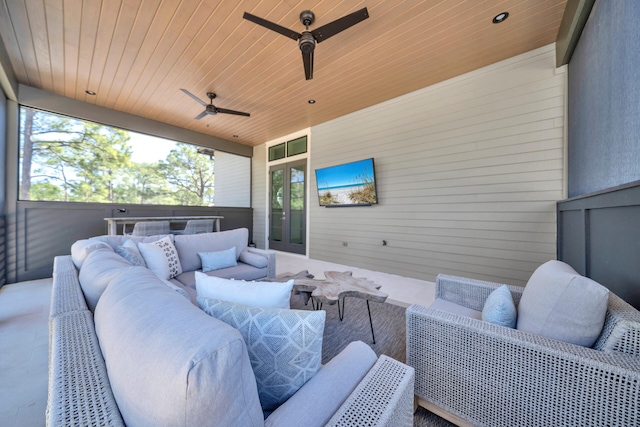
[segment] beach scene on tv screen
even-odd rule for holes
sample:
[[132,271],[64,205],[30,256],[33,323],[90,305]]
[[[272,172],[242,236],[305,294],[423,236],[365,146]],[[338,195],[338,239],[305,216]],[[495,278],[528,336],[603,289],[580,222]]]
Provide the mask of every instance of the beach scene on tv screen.
[[374,177],[373,162],[372,158],[360,161],[316,170],[316,178],[318,187],[319,203],[321,206],[332,205],[357,205],[376,204],[377,200]]

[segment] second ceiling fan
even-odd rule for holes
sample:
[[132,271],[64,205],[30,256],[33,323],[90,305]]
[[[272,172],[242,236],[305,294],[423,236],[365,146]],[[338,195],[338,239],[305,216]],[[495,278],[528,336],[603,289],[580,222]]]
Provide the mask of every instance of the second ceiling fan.
[[311,80],[313,76],[314,55],[315,45],[333,36],[370,17],[366,8],[359,10],[313,30],[309,31],[309,26],[315,21],[315,16],[312,11],[306,10],[300,13],[300,20],[306,29],[302,34],[246,12],[244,13],[243,18],[297,41],[302,54],[306,80]]

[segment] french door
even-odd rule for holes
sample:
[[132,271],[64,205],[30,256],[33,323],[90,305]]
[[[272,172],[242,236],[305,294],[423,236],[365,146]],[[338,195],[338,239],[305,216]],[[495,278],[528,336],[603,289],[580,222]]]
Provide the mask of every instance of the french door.
[[269,220],[269,248],[271,249],[301,254],[306,254],[306,210],[307,206],[306,195],[306,159],[270,167],[270,197]]

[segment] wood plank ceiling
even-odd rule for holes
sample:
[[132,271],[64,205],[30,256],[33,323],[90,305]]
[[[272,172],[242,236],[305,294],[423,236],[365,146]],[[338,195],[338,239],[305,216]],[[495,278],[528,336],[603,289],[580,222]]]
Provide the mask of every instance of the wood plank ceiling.
[[[64,96],[254,146],[548,44],[555,41],[567,0],[370,0],[366,1],[328,0],[264,0],[258,1],[206,0],[0,0],[0,33],[18,82]],[[364,7],[368,7],[370,18],[316,46],[314,80],[305,81],[300,51],[295,41],[243,19],[246,11],[299,32],[305,30],[299,20],[300,11],[311,9],[317,17],[310,30]],[[185,88],[206,101],[206,91],[217,92],[216,107],[251,112],[251,118],[221,114],[193,120],[204,108],[178,89]],[[504,10],[511,16],[498,26],[491,23],[493,17]],[[97,96],[86,95],[85,90],[96,91]]]

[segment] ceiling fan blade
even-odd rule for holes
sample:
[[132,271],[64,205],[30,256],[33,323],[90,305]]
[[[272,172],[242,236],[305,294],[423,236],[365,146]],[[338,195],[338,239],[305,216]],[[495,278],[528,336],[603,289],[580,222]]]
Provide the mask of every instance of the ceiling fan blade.
[[302,51],[302,56],[304,67],[306,80],[311,80],[313,77],[314,54],[314,53],[315,52],[311,51],[307,53],[303,52]]
[[248,113],[238,111],[220,108],[215,107],[217,108],[216,109],[217,113],[220,113],[237,115],[249,117],[251,115]]
[[266,28],[297,41],[302,35],[301,34],[287,28],[261,18],[246,12],[245,11],[243,18],[253,22]]
[[200,99],[196,96],[187,90],[181,88],[180,90],[195,100],[202,105],[206,107],[208,104]]
[[318,43],[319,43],[329,38],[368,18],[369,15],[366,7],[362,9],[345,16],[311,31],[312,34]]
[[209,113],[205,110],[195,117],[194,118],[195,120],[199,120],[204,117]]

